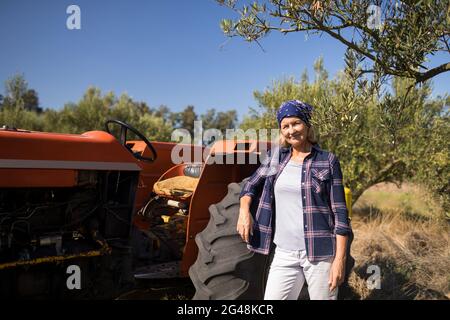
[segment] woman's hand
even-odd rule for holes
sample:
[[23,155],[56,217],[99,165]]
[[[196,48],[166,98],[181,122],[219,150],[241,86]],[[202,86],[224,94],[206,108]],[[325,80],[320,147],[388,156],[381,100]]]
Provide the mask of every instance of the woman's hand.
[[337,287],[343,283],[345,276],[345,258],[335,258],[330,269],[329,280],[330,292],[335,290]]
[[243,208],[241,207],[239,211],[239,215],[237,225],[237,230],[243,240],[248,243],[249,241],[249,234],[253,236],[253,218],[250,212],[247,208]]

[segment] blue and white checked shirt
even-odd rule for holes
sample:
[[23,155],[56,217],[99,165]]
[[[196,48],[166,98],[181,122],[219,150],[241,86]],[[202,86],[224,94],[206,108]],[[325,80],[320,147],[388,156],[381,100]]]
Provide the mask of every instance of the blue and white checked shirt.
[[[317,145],[314,145],[309,155],[304,159],[301,180],[301,194],[304,212],[304,229],[306,249],[309,261],[313,262],[327,260],[335,256],[336,246],[336,235],[348,235],[352,232],[349,221],[342,178],[342,173],[338,159],[334,154],[320,149]],[[254,219],[253,232],[248,244],[249,250],[268,255],[273,238],[274,218],[275,211],[274,186],[276,180],[290,159],[292,152],[292,148],[276,148],[272,156],[268,153],[268,161],[264,161],[251,177],[246,181],[240,193],[240,197],[247,195],[252,198],[252,202],[257,201],[257,209],[251,212]]]

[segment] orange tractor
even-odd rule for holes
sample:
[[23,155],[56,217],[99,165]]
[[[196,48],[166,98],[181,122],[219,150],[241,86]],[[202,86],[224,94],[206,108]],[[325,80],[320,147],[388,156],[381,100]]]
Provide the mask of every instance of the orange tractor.
[[[219,141],[213,145],[205,161],[173,164],[171,156],[176,143],[152,142],[130,125],[117,120],[108,120],[105,131],[91,131],[80,135],[34,132],[5,127],[0,130],[0,297],[44,297],[71,298],[89,297],[114,298],[133,287],[135,279],[151,279],[190,276],[196,290],[195,299],[257,299],[262,297],[267,257],[250,252],[235,230],[239,205],[239,194],[242,180],[252,174],[259,164],[238,164],[236,157],[248,158],[260,152],[257,141]],[[80,273],[80,286],[74,290],[68,286],[69,266],[77,266]],[[184,145],[183,152],[205,152],[202,146]],[[127,140],[131,131],[137,140]],[[210,157],[215,157],[215,162],[208,165]]]

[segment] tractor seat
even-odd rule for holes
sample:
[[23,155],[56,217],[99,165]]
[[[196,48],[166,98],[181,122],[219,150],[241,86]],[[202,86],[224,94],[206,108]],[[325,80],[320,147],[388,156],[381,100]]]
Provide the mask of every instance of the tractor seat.
[[184,165],[179,165],[172,168],[155,183],[153,189],[156,194],[178,200],[188,200],[196,188],[203,168],[203,164],[182,164]]
[[196,178],[187,176],[177,176],[169,178],[156,182],[154,185],[154,192],[158,194],[158,195],[167,196],[185,199],[192,195],[198,183],[199,179],[200,178]]

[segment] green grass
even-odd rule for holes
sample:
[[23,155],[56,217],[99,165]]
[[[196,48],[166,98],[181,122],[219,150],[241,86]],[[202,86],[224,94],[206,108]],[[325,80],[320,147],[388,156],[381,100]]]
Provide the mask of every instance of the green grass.
[[379,184],[365,191],[363,195],[358,200],[354,207],[355,213],[364,214],[368,211],[397,212],[414,217],[421,217],[426,219],[444,217],[443,209],[433,199],[432,195],[423,187],[407,183],[404,183],[400,189],[393,184]]

